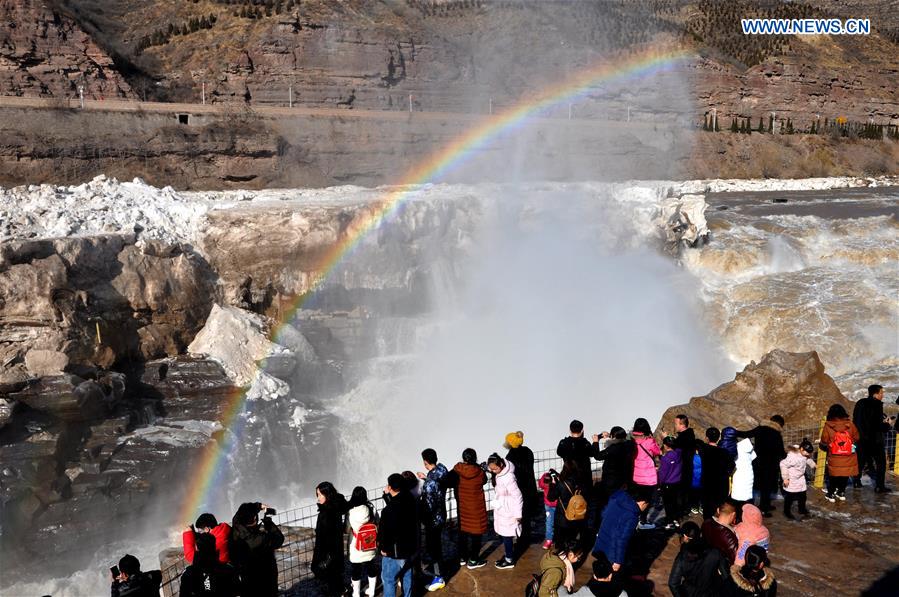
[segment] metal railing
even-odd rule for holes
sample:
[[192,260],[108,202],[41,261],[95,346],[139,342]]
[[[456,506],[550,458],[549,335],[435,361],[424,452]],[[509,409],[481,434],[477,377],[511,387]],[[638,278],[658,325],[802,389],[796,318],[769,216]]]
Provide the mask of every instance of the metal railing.
[[[311,563],[315,538],[314,530],[318,512],[317,504],[312,503],[279,512],[273,519],[285,535],[285,544],[275,552],[279,575],[279,588],[282,596],[318,595],[319,589],[311,571]],[[179,597],[180,577],[187,565],[180,549],[173,549],[161,553],[163,580],[162,590],[165,597]],[[818,427],[784,428],[783,435],[785,445],[798,444],[804,438],[808,438],[816,447],[822,428]],[[538,479],[552,468],[561,470],[562,461],[553,450],[535,451],[535,475]],[[895,432],[888,432],[886,436],[887,458],[895,473],[899,475],[899,454]],[[377,515],[385,506],[383,498],[384,487],[367,490]],[[455,494],[450,488],[446,496],[447,520],[454,520],[457,516]],[[484,485],[488,511],[492,511],[495,492],[490,482]],[[592,468],[594,475],[601,470],[601,462],[593,461]],[[823,463],[817,470],[823,482]]]

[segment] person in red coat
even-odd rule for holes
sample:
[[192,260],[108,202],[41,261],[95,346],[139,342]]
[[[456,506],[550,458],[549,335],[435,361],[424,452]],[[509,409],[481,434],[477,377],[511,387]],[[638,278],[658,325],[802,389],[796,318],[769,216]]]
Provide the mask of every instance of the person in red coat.
[[460,558],[466,561],[468,569],[475,569],[486,565],[486,561],[480,555],[482,536],[487,530],[488,521],[484,485],[488,480],[483,468],[478,464],[476,451],[470,447],[463,451],[462,461],[456,464],[454,468],[445,475],[441,481],[442,486],[454,488],[456,493],[460,529],[458,551]]
[[218,561],[224,564],[229,563],[228,543],[232,528],[226,523],[218,523],[214,515],[209,513],[204,513],[199,516],[194,525],[189,525],[182,535],[183,548],[186,561],[190,564],[194,564],[194,557],[196,549],[196,534],[210,533],[215,539],[215,543],[218,554]]

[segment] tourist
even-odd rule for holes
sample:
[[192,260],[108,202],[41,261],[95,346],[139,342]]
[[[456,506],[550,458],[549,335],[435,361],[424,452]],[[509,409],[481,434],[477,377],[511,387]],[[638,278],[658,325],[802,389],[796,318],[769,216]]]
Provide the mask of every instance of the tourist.
[[315,530],[315,539],[311,564],[311,571],[320,584],[321,589],[326,596],[342,595],[345,589],[344,580],[345,563],[344,558],[344,518],[347,512],[348,505],[345,499],[330,482],[322,482],[317,486],[315,491],[318,507],[318,513]]
[[[738,455],[732,480],[731,497],[737,503],[738,507],[745,503],[751,502],[753,498],[753,490],[754,470],[752,464],[756,457],[751,440],[747,438],[739,441],[737,447]],[[738,508],[738,520],[740,510]]]
[[868,397],[856,402],[853,412],[853,422],[857,429],[859,436],[857,440],[858,473],[854,481],[854,487],[861,487],[861,477],[864,470],[874,471],[875,492],[882,493],[892,491],[885,484],[886,461],[885,452],[885,433],[890,431],[890,426],[884,417],[883,404],[884,390],[882,386],[874,384],[868,387]]
[[733,427],[728,426],[723,428],[721,431],[721,436],[719,446],[729,454],[733,462],[735,462],[737,458],[737,444],[740,438],[737,437],[737,430]]
[[744,504],[742,507],[742,521],[735,526],[734,531],[737,537],[738,545],[736,556],[734,560],[735,564],[742,565],[744,561],[746,550],[753,545],[759,545],[767,550],[769,546],[770,536],[769,530],[762,524],[763,516],[761,510],[753,504]]
[[601,552],[594,554],[595,558],[592,564],[592,577],[587,584],[582,587],[576,592],[571,595],[578,597],[628,597],[628,593],[624,590],[623,585],[618,575],[613,572],[613,567],[611,563],[604,553]]
[[160,570],[153,570],[145,572],[141,572],[139,560],[134,555],[127,554],[119,560],[117,568],[118,574],[112,571],[111,597],[158,597],[163,575]]
[[666,518],[665,530],[674,530],[678,528],[678,519],[681,512],[679,508],[680,501],[679,495],[682,490],[680,482],[681,478],[682,460],[679,448],[674,448],[676,441],[673,436],[666,436],[663,440],[663,451],[658,472],[658,479],[661,489]]
[[825,498],[832,503],[838,500],[845,501],[845,491],[849,478],[857,476],[859,472],[857,455],[854,447],[859,439],[859,433],[855,425],[849,419],[849,415],[843,406],[837,403],[832,405],[828,411],[820,440],[820,447],[827,452],[826,469],[828,477],[828,488]]
[[217,539],[213,534],[198,534],[195,543],[195,557],[192,564],[186,568],[180,579],[179,597],[235,597],[238,593],[237,575],[234,568],[219,561],[219,553],[216,547]]
[[557,455],[564,461],[574,461],[578,474],[578,486],[585,499],[590,500],[593,484],[591,458],[592,451],[592,445],[584,436],[584,427],[582,422],[578,420],[572,420],[569,426],[570,434],[559,442],[557,449]]
[[703,540],[700,528],[695,522],[687,521],[679,528],[680,548],[669,575],[668,585],[673,597],[716,597],[722,594],[725,582],[729,572],[729,563],[718,549],[710,546]]
[[446,490],[441,484],[448,472],[445,466],[438,462],[437,454],[434,449],[429,448],[422,451],[421,455],[426,473],[418,473],[418,477],[423,480],[420,503],[422,520],[425,533],[425,551],[433,572],[433,578],[427,586],[427,591],[435,591],[445,587],[445,581],[443,577],[443,534],[446,523]]
[[480,555],[482,536],[487,530],[488,521],[485,495],[483,487],[487,480],[486,472],[479,466],[476,451],[467,447],[462,454],[462,460],[445,476],[443,486],[455,488],[459,521],[458,551],[461,563],[472,570],[486,565],[486,561]]
[[571,593],[575,582],[575,567],[583,557],[583,549],[578,545],[574,543],[562,546],[557,549],[546,553],[541,559],[540,566],[541,572],[539,589],[537,595],[541,597],[555,597],[560,594],[563,586],[567,593]]
[[593,435],[593,450],[592,455],[594,459],[603,462],[601,479],[593,501],[598,512],[602,511],[607,503],[609,498],[614,492],[627,486],[633,478],[634,464],[637,449],[635,441],[629,438],[626,430],[619,426],[611,427],[610,432],[601,434],[607,438],[603,450],[599,448],[600,435]]
[[621,568],[625,561],[628,545],[636,527],[641,512],[645,512],[649,505],[648,498],[644,495],[637,495],[636,499],[625,490],[618,490],[611,496],[608,504],[602,514],[602,520],[593,550],[594,555],[598,552],[603,552],[612,563],[613,570],[617,572]]
[[408,470],[401,473],[407,484],[407,489],[413,497],[417,500],[419,499],[421,494],[419,477],[413,472]]
[[729,453],[717,445],[722,433],[715,427],[708,427],[705,432],[706,440],[706,445],[702,446],[701,455],[702,460],[701,471],[701,502],[703,519],[707,520],[711,518],[720,504],[724,503],[729,493],[730,477],[734,470],[734,460]]
[[701,453],[702,445],[697,439],[697,444],[694,451],[693,460],[693,468],[688,505],[691,515],[701,513],[702,485],[702,457]]
[[766,550],[759,546],[752,546],[747,551],[744,565],[733,565],[727,583],[727,590],[726,594],[735,597],[774,597],[777,592],[777,584],[774,576],[768,568],[770,564]]
[[381,570],[384,597],[395,597],[397,582],[401,582],[404,597],[410,597],[413,593],[413,581],[412,560],[418,551],[419,539],[419,525],[416,501],[408,488],[408,480],[398,473],[389,475],[384,496],[386,505],[382,511],[377,536],[379,549],[382,557]]
[[[643,418],[637,418],[634,423],[632,436],[637,447],[634,459],[633,481],[637,493],[645,498],[648,503],[652,504],[659,482],[656,466],[656,460],[661,454],[659,447],[652,435],[651,429],[647,420]],[[640,529],[653,529],[656,525],[646,522],[650,510],[646,509],[640,514]]]
[[754,478],[754,486],[760,493],[759,507],[766,518],[771,516],[771,496],[777,489],[779,477],[779,465],[786,455],[782,434],[784,423],[783,417],[779,415],[773,415],[769,420],[748,431],[737,431],[737,436],[743,438],[750,438],[754,440],[754,447],[756,458],[753,462]]
[[731,502],[725,501],[716,508],[715,515],[703,522],[701,529],[703,538],[708,545],[719,550],[730,564],[734,563],[739,545],[737,536],[733,530],[733,526],[736,519],[736,508]]
[[373,563],[378,551],[374,509],[368,497],[365,487],[358,486],[353,489],[348,505],[347,524],[350,530],[349,557],[351,569],[352,597],[361,597],[361,586],[363,577],[367,577],[368,582],[366,596],[371,597],[375,595],[377,580],[376,568]]
[[492,482],[495,488],[494,517],[494,531],[502,540],[505,556],[494,564],[497,569],[510,569],[515,567],[514,554],[514,540],[521,535],[523,499],[514,475],[515,467],[495,453],[488,458],[487,465],[488,469],[493,475]]
[[692,478],[693,456],[696,445],[696,439],[694,431],[690,426],[689,417],[685,414],[679,414],[675,416],[674,424],[676,433],[676,440],[675,447],[680,450],[682,459],[681,482],[681,492],[678,494],[680,514],[686,513],[688,509],[688,499],[692,482]]
[[[580,483],[582,478],[574,460],[566,460],[561,472],[557,474],[554,470],[550,470],[549,500],[558,502],[555,512],[554,541],[559,545],[568,545],[574,542],[584,546],[592,537],[587,531],[586,503],[582,493]],[[583,513],[578,507],[584,503]]]
[[185,559],[189,563],[194,563],[195,543],[199,535],[210,533],[214,538],[219,561],[223,563],[229,563],[228,546],[231,531],[231,527],[226,523],[218,523],[214,515],[210,513],[204,513],[199,516],[194,525],[189,526],[182,534],[182,541]]
[[806,439],[799,445],[791,445],[788,450],[786,458],[780,464],[781,476],[783,480],[782,492],[784,497],[784,516],[791,520],[796,520],[792,513],[792,504],[797,501],[799,515],[804,517],[809,514],[806,506],[807,496],[806,470],[810,465],[813,469],[816,465],[810,458],[813,451],[811,443]]
[[524,445],[524,435],[522,431],[517,431],[506,435],[504,446],[508,451],[505,460],[513,464],[516,482],[523,498],[523,522],[519,544],[523,546],[530,542],[531,528],[531,522],[541,510],[540,497],[537,490],[536,477],[534,466],[534,455],[531,449]]
[[[238,573],[242,594],[275,597],[278,593],[278,569],[274,551],[284,544],[284,537],[277,525],[274,524],[270,516],[274,510],[259,502],[241,504],[232,520],[231,541],[229,545],[230,559]],[[259,512],[265,512],[260,526]]]
[[558,500],[552,500],[549,498],[550,480],[550,471],[542,475],[538,483],[539,488],[543,492],[543,496],[545,519],[545,532],[544,541],[542,547],[545,550],[549,550],[553,546],[555,517]]

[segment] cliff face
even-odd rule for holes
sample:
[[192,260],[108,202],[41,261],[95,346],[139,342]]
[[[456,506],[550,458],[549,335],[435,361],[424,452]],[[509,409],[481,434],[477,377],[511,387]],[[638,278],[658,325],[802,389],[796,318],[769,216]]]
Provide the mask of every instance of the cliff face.
[[51,3],[44,0],[0,0],[0,66],[0,93],[7,95],[21,95],[55,97],[78,97],[78,85],[83,85],[85,98],[98,98],[133,97],[130,87],[107,54],[97,44],[74,20],[52,7]]

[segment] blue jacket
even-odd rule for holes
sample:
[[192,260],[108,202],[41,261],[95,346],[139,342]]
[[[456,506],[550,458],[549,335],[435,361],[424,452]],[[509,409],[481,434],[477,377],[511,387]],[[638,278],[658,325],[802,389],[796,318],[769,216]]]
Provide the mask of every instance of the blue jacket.
[[736,445],[739,440],[736,429],[732,427],[725,427],[722,431],[721,438],[718,444],[718,446],[728,452],[734,461],[736,461],[737,455],[737,450]]
[[693,489],[700,489],[702,485],[701,483],[702,473],[702,460],[700,454],[696,453],[698,454],[694,454],[693,461],[693,472],[692,483],[691,485]]
[[446,521],[446,488],[441,486],[441,481],[448,472],[446,468],[442,463],[438,463],[433,469],[428,472],[422,486],[421,497],[423,523],[428,527],[433,529],[443,526]]
[[640,511],[634,499],[624,490],[619,490],[612,494],[602,514],[602,523],[594,546],[593,554],[602,551],[612,563],[623,564],[630,539],[634,532],[639,518]]

